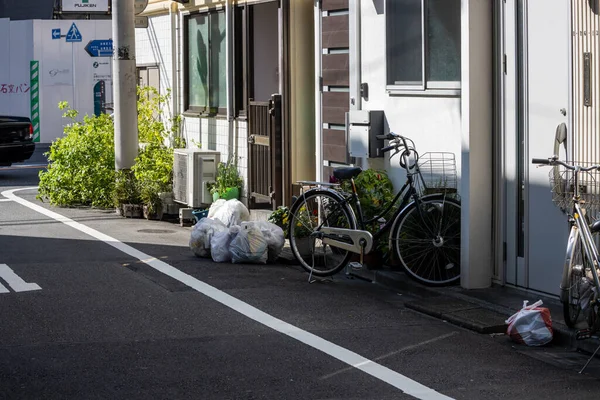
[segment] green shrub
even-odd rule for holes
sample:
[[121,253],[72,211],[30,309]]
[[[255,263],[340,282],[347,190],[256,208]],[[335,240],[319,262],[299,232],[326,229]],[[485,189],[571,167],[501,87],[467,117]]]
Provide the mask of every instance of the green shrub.
[[131,172],[115,172],[114,137],[114,127],[112,118],[105,114],[98,116],[85,116],[81,122],[77,120],[78,112],[70,108],[66,102],[61,102],[58,107],[65,111],[64,116],[71,119],[72,123],[65,127],[64,136],[58,139],[51,145],[48,157],[50,163],[47,171],[41,171],[38,198],[59,206],[72,206],[83,205],[104,208],[129,203],[143,202],[151,206],[157,205],[158,192],[171,191],[172,177],[173,147],[185,145],[184,141],[178,136],[180,117],[170,120],[170,127],[166,127],[163,121],[163,105],[169,100],[169,93],[161,97],[153,87],[138,88],[138,119],[139,141],[142,145]]
[[40,178],[38,199],[47,200],[52,204],[62,206],[90,205],[96,207],[109,207],[112,203],[112,192],[114,188],[115,177],[114,134],[113,122],[110,116],[104,114],[99,116],[85,116],[81,122],[76,121],[78,114],[76,110],[72,110],[66,102],[61,102],[58,107],[65,111],[64,116],[71,119],[72,123],[66,126],[64,131],[65,135],[52,143],[48,156],[50,164],[47,170],[40,172]]
[[[395,197],[393,185],[386,172],[378,170],[368,169],[363,171],[354,179],[356,186],[359,199],[365,221],[373,218],[377,215],[382,213]],[[386,254],[389,250],[389,243],[385,234],[376,245],[378,250]],[[367,230],[373,234],[380,230],[381,222],[375,221],[366,226]],[[341,189],[346,192],[352,192],[350,180],[342,181]],[[386,216],[388,219],[394,213],[394,208]],[[358,212],[356,211],[358,217]]]

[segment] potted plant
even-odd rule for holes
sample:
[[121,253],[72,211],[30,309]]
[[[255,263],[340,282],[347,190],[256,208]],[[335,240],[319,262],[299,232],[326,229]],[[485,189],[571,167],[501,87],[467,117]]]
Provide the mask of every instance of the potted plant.
[[113,202],[119,215],[131,218],[140,218],[142,215],[142,209],[140,192],[138,183],[132,171],[128,170],[121,170],[116,172],[116,179],[113,194]]
[[[366,169],[355,178],[355,182],[361,207],[365,221],[371,219],[382,211],[382,207],[391,203],[394,198],[394,194],[393,185],[386,172],[381,170]],[[381,239],[374,244],[375,248],[368,254],[364,256],[364,262],[370,269],[380,267],[385,263],[391,261],[389,245],[386,234]],[[373,234],[378,232],[385,220],[378,220],[367,225],[366,229]],[[341,190],[348,192],[352,191],[351,183],[348,180],[341,183]],[[351,261],[359,261],[361,255],[356,254]],[[384,217],[388,218],[394,214],[395,209],[393,209]]]
[[237,164],[230,159],[227,163],[220,163],[217,168],[216,181],[208,186],[214,200],[215,201],[220,198],[225,200],[234,199],[239,199],[240,191],[243,182],[240,176],[237,168]]

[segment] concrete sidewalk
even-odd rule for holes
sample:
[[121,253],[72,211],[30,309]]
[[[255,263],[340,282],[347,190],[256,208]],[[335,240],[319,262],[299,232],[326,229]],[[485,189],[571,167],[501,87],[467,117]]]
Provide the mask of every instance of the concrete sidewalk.
[[[521,309],[525,299],[531,304],[539,300],[543,300],[543,306],[549,309],[552,317],[554,337],[553,344],[571,349],[576,349],[592,354],[600,344],[600,340],[596,338],[584,340],[576,340],[576,330],[567,327],[564,322],[562,305],[558,298],[544,295],[510,287],[495,285],[489,288],[472,290],[464,289],[458,286],[446,287],[429,287],[421,284],[412,279],[402,271],[394,270],[388,267],[382,269],[374,270],[365,269],[351,274],[355,277],[385,286],[402,294],[416,295],[418,300],[405,303],[406,307],[414,310],[448,322],[483,334],[506,333],[506,319]],[[281,257],[281,262],[292,263],[296,262],[287,244]]]

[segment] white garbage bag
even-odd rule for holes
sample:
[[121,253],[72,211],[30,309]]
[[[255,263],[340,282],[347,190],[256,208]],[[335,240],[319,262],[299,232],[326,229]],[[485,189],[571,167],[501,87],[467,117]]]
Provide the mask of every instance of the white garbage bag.
[[222,199],[218,199],[212,203],[209,209],[208,218],[214,219],[214,216],[217,211],[225,205],[226,201],[227,200]]
[[227,231],[227,228],[221,221],[208,218],[202,218],[199,222],[194,225],[191,234],[189,246],[193,253],[198,257],[210,257],[211,239],[215,233]]
[[256,221],[254,222],[248,222],[242,223],[242,227],[246,224],[255,224],[261,231],[267,243],[268,247],[268,262],[275,262],[278,258],[282,251],[285,244],[285,240],[284,233],[282,228],[274,224],[267,221]]
[[233,239],[230,245],[230,249],[233,263],[251,263],[266,264],[268,257],[268,245],[260,229],[254,224],[244,224],[240,229],[239,233]]
[[[213,206],[209,210],[209,218],[213,218],[219,220],[228,227],[235,225],[239,225],[243,222],[249,220],[250,216],[249,212],[245,205],[237,199],[233,199],[221,202],[222,199],[218,199],[216,207],[213,202]],[[214,205],[215,211],[211,214]]]
[[240,231],[240,226],[234,225],[227,230],[215,233],[211,239],[211,256],[214,262],[231,262],[232,258],[230,247],[231,242]]

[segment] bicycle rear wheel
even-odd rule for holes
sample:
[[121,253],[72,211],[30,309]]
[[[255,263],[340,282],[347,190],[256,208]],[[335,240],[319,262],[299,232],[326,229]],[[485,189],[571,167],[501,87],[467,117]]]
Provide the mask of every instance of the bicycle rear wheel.
[[585,265],[584,260],[586,259],[581,237],[576,226],[573,226],[569,237],[561,286],[561,300],[563,307],[563,314],[566,325],[573,329],[578,322],[581,311],[580,295],[585,274]]
[[460,239],[461,207],[459,201],[440,195],[433,195],[421,199],[418,204],[414,202],[410,203],[400,214],[397,218],[393,235],[393,245],[401,263],[409,276],[424,284],[431,286],[439,286],[457,283],[460,278]]
[[[290,247],[295,257],[303,268],[317,276],[328,276],[337,273],[347,265],[352,253],[326,244],[319,237],[320,228],[324,226],[351,229],[356,229],[356,222],[354,214],[346,204],[341,203],[339,197],[335,194],[326,190],[310,190],[304,196],[300,196],[295,202],[290,210],[289,233]],[[336,240],[344,241],[344,236],[337,236]]]

